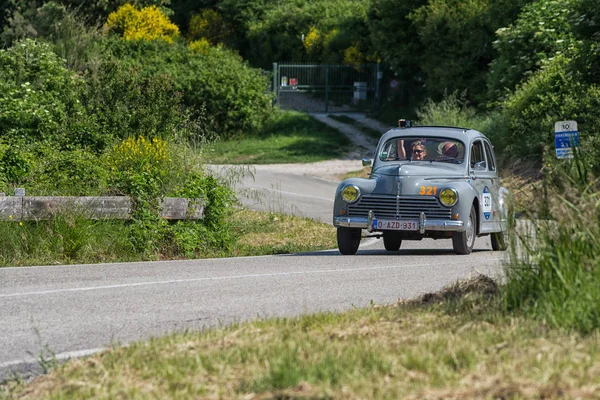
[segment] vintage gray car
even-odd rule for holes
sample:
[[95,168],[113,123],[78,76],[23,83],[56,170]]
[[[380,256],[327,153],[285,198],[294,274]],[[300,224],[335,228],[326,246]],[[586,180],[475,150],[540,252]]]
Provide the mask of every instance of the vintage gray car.
[[[373,236],[382,237],[387,251],[398,251],[403,240],[420,240],[426,237],[436,239],[451,238],[456,254],[470,254],[473,248],[476,236],[490,235],[493,250],[506,250],[505,234],[507,227],[507,190],[500,185],[493,147],[488,139],[481,133],[475,130],[455,127],[413,126],[395,128],[382,135],[378,145],[369,178],[350,178],[341,182],[336,191],[333,213],[333,222],[337,230],[338,251],[346,255],[356,254],[364,228]],[[371,160],[363,159],[363,166],[371,165]]]

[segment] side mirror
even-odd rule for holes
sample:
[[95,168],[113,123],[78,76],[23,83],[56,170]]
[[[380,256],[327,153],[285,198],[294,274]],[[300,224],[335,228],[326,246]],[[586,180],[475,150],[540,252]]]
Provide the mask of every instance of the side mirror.
[[371,166],[371,159],[365,158],[363,158],[362,160],[362,164],[365,168],[367,166]]

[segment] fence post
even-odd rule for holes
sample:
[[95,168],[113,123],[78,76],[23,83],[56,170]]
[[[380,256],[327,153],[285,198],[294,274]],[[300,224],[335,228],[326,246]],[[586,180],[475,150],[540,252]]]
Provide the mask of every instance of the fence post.
[[328,113],[329,92],[329,65],[326,64],[325,67],[325,113]]
[[273,78],[272,82],[273,88],[274,99],[273,103],[276,103],[278,100],[278,65],[275,61],[273,64]]

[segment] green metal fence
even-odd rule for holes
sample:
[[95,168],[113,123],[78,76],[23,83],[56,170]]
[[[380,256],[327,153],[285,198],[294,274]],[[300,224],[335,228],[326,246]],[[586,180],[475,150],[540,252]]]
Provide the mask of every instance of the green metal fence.
[[328,113],[354,111],[373,111],[378,107],[380,95],[380,83],[381,75],[379,64],[366,64],[359,67],[348,65],[330,65],[273,63],[273,89],[277,102],[281,108],[309,112],[324,112]]

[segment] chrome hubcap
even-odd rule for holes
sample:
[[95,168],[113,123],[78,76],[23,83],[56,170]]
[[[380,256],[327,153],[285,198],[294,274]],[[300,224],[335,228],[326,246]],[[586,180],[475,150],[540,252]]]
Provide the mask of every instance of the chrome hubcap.
[[471,214],[467,223],[466,232],[467,242],[469,246],[470,247],[474,238],[473,219]]

